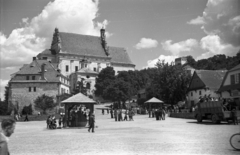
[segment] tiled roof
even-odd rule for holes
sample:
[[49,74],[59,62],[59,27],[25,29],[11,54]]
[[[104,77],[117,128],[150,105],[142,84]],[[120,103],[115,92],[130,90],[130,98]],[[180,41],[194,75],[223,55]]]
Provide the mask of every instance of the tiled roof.
[[132,64],[133,64],[130,59],[127,52],[124,48],[118,47],[109,47],[109,53],[111,58],[112,56],[111,62],[116,63]]
[[160,100],[154,97],[145,102],[146,103],[162,103],[164,102]]
[[195,70],[196,73],[201,80],[202,80],[206,87],[210,87],[208,88],[216,90],[219,89],[219,88],[221,84],[225,74],[226,74],[227,71],[225,70]]
[[102,46],[100,37],[76,34],[71,33],[59,32],[59,33],[61,40],[61,45],[62,49],[61,49],[63,53],[67,53],[83,55],[89,55],[96,56],[107,57],[107,56]]
[[229,70],[229,72],[235,70],[240,69],[240,64],[236,66]]
[[[36,74],[40,75],[41,73],[41,66],[43,63],[46,64],[45,67],[45,72],[44,76],[47,82],[60,82],[59,79],[59,77],[57,75],[61,74],[56,70],[55,65],[46,60],[34,60],[33,62],[28,65],[24,65],[20,71],[19,71],[14,75],[36,75]],[[11,81],[12,82],[19,82],[13,78]],[[29,82],[31,82],[30,79]],[[36,79],[35,81],[37,81]]]
[[83,94],[81,93],[79,93],[61,102],[62,103],[74,103],[72,102],[77,103],[91,103],[95,104],[96,102],[93,100],[89,98]]

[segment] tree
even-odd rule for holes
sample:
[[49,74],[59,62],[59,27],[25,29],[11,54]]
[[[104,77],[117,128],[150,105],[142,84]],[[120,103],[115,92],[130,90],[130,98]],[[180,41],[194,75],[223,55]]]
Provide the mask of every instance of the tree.
[[0,115],[6,115],[8,111],[8,106],[7,102],[3,101],[0,101]]
[[107,86],[103,93],[103,95],[102,97],[107,100],[112,100],[110,101],[117,102],[119,104],[119,108],[120,106],[121,101],[123,103],[123,107],[121,108],[125,108],[125,104],[126,100],[128,100],[131,96],[131,92],[130,94],[131,89],[131,85],[127,82],[126,82],[121,79],[115,79],[111,84]]
[[95,95],[102,96],[104,91],[108,85],[110,85],[115,79],[115,72],[113,68],[111,67],[107,67],[103,69],[102,69],[97,78],[96,77],[96,81],[95,88],[96,88]]
[[44,94],[42,96],[38,96],[34,101],[35,105],[35,108],[43,110],[44,115],[46,112],[46,110],[51,110],[58,105],[56,104],[58,103],[54,103],[54,100],[52,96],[48,96]]
[[187,87],[188,87],[190,80],[190,76],[180,65],[176,65],[165,63],[163,62],[165,61],[160,61],[155,65],[157,66],[157,70],[153,76],[153,79],[150,86],[147,89],[147,98],[156,97],[162,100],[167,103],[172,104],[185,100],[186,96]]

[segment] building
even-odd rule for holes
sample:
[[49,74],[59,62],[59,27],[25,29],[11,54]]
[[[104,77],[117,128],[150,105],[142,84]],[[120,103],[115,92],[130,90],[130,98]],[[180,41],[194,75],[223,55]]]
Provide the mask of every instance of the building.
[[194,68],[188,64],[187,63],[183,65],[183,69],[187,71],[188,74],[192,76],[195,70],[195,68]]
[[126,50],[121,47],[117,47],[107,46],[107,43],[104,29],[100,29],[100,37],[96,36],[83,35],[63,32],[60,32],[56,27],[53,37],[51,47],[49,50],[44,51],[36,56],[40,59],[46,59],[50,61],[58,64],[58,68],[64,76],[71,78],[71,91],[76,90],[77,83],[83,80],[86,85],[90,86],[88,92],[94,92],[95,88],[95,80],[99,72],[104,68],[111,66],[116,72],[121,71],[135,70],[135,65],[131,61]]
[[205,95],[207,96],[211,95],[210,96],[215,98],[219,98],[221,96],[217,92],[220,87],[224,77],[227,71],[225,70],[195,70],[190,82],[187,93],[187,107],[190,108],[196,104],[199,100],[200,96],[204,97]]
[[185,65],[183,64],[187,63],[187,57],[178,57],[180,58],[176,58],[175,61],[175,65]]
[[54,100],[58,102],[58,97],[62,94],[66,93],[70,93],[70,83],[69,78],[60,73],[57,67],[57,64],[49,62],[48,60],[37,60],[36,57],[33,57],[33,61],[29,64],[26,64],[21,67],[19,71],[11,75],[12,76],[10,81],[9,82],[9,101],[14,104],[18,104],[20,110],[25,106],[27,106],[31,104],[34,105],[34,101],[37,97],[42,95],[45,94],[49,96],[53,96]]
[[221,95],[222,98],[233,99],[238,107],[239,109],[240,107],[240,64],[236,66],[228,71],[225,76],[218,91]]

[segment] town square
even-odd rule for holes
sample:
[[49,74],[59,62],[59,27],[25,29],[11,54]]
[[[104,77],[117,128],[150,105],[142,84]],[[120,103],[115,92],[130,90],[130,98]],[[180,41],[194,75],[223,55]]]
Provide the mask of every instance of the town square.
[[240,25],[240,0],[66,0],[0,0],[0,123],[0,155],[76,155],[80,154],[93,155],[153,155],[157,154],[170,155],[180,154],[187,155],[222,155],[232,155],[239,154],[240,148]]

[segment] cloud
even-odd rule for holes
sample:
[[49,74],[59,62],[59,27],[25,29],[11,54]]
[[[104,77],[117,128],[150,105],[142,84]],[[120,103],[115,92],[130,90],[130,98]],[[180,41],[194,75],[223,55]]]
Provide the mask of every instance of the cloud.
[[205,24],[204,18],[199,16],[195,19],[193,19],[186,23],[196,25],[201,25]]
[[[8,79],[10,78],[2,75],[8,74],[9,77],[9,73],[5,69],[20,67],[24,64],[27,64],[31,62],[33,56],[35,56],[39,53],[46,49],[50,48],[52,38],[54,30],[57,26],[60,32],[67,32],[72,33],[89,35],[100,36],[100,29],[103,23],[105,27],[110,23],[106,20],[102,22],[95,22],[94,20],[98,15],[98,8],[99,0],[70,0],[57,0],[48,3],[44,8],[40,14],[31,19],[27,18],[23,18],[21,23],[22,27],[14,29],[7,38],[1,31],[0,34],[0,48],[1,50],[0,55],[1,61],[0,59],[1,76],[1,80],[4,81],[4,79]],[[113,35],[106,31],[106,37]],[[3,94],[2,91],[2,85],[0,93]]]
[[157,41],[150,38],[141,38],[140,42],[135,45],[135,48],[139,50],[140,49],[144,49],[157,47],[158,46],[158,42]]
[[148,60],[147,62],[147,66],[142,68],[151,68],[156,67],[156,63],[160,60],[160,61],[164,60],[165,64],[166,63],[172,64],[170,63],[175,62],[175,59],[179,56],[169,56],[161,55],[157,58],[152,60]]
[[162,48],[167,51],[170,51],[174,56],[178,56],[181,52],[183,52],[187,53],[193,50],[194,47],[198,46],[198,44],[197,40],[193,39],[187,39],[187,40],[176,43],[172,43],[172,40],[168,40],[164,42],[160,43],[162,44]]
[[[104,23],[105,27],[108,25],[108,21],[104,19],[103,23],[92,21],[97,17],[98,7],[99,1],[80,0],[73,0],[69,1],[65,0],[56,0],[53,2],[49,2],[45,7],[40,14],[30,20],[27,18],[23,18],[22,21],[24,26],[22,28],[18,28],[14,29],[8,37],[0,32],[1,64],[1,68],[15,66],[21,66],[25,63],[29,63],[34,56],[46,49],[50,48],[53,33],[55,27],[58,27],[61,32],[67,32],[81,34],[100,36],[99,30]],[[108,38],[111,34],[107,32]]]
[[235,56],[237,52],[239,49],[239,47],[236,47],[230,44],[226,44],[222,43],[220,37],[217,35],[209,35],[207,36],[202,38],[200,42],[201,47],[205,52],[201,54],[201,55],[196,58],[197,60],[201,59],[205,59],[212,56],[220,54],[224,54],[228,56]]
[[209,0],[203,13],[202,17],[197,17],[197,18],[190,21],[187,23],[190,23],[198,19],[204,21],[202,28],[207,35],[218,35],[222,41],[226,44],[231,44],[236,47],[240,46],[240,19],[239,4],[239,0]]

